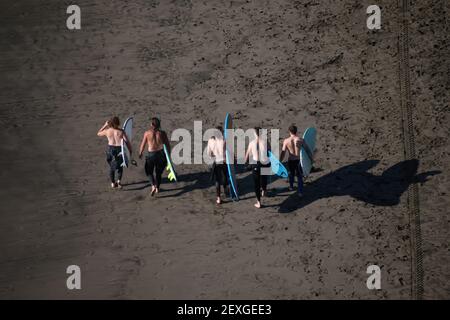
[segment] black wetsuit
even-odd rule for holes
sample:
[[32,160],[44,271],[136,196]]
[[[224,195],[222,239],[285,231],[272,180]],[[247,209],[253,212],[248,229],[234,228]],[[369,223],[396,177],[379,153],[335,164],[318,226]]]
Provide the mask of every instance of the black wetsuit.
[[267,190],[267,175],[261,175],[261,168],[265,168],[270,167],[270,163],[266,164],[262,164],[262,163],[258,161],[258,163],[252,165],[252,172],[254,183],[254,190],[256,197],[258,201],[261,201],[261,191],[262,189],[265,193]]
[[146,157],[145,168],[146,175],[147,175],[152,186],[160,187],[162,174],[167,163],[163,149],[158,151],[148,152]]
[[291,189],[293,189],[294,185],[294,180],[296,176],[298,185],[297,192],[301,194],[302,192],[303,194],[303,175],[302,168],[300,162],[301,161],[297,159],[295,160],[288,160],[289,180],[289,184]]
[[106,150],[107,161],[110,167],[109,174],[111,182],[111,183],[115,183],[116,182],[115,178],[115,174],[116,170],[118,174],[117,180],[121,180],[123,171],[123,165],[122,167],[123,159],[121,155],[120,156],[121,151],[121,147],[119,146],[114,146],[108,145],[107,152]]
[[220,198],[220,189],[222,185],[225,193],[226,192],[228,184],[227,173],[227,169],[226,164],[220,163],[213,163],[212,170],[212,177],[215,182],[216,190],[216,196]]
[[[252,172],[254,183],[254,190],[256,197],[259,202],[261,201],[261,190],[263,190],[266,194],[267,190],[267,175],[261,175],[261,168],[267,168],[271,166],[270,162],[264,164],[259,161],[257,161],[257,163],[252,165]],[[259,143],[259,142],[256,143],[257,153],[260,154]]]

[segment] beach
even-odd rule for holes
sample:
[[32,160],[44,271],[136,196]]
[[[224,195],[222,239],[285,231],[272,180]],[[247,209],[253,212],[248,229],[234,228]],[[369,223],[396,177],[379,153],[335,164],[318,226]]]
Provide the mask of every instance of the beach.
[[[445,45],[450,30],[447,21],[450,3],[443,1],[424,1],[410,5],[409,62],[416,159],[404,159],[399,67],[400,10],[393,1],[381,1],[382,29],[375,31],[366,28],[368,1],[183,1],[76,1],[82,12],[82,30],[67,30],[67,2],[38,0],[31,3],[9,2],[0,3],[0,114],[1,150],[0,299],[411,299],[412,257],[408,187],[418,184],[423,258],[423,299],[448,299],[450,278],[449,219],[450,162],[449,55]],[[287,181],[272,176],[269,183],[270,197],[263,198],[263,209],[255,209],[251,174],[241,169],[237,177],[241,201],[216,205],[214,188],[207,164],[177,165],[178,182],[169,182],[165,172],[161,193],[152,199],[142,160],[124,171],[123,190],[110,190],[105,157],[106,139],[97,137],[96,132],[111,116],[134,117],[133,146],[135,154],[152,116],[160,117],[162,127],[169,134],[180,127],[193,132],[194,121],[202,121],[204,130],[222,125],[227,113],[233,114],[234,126],[246,130],[255,126],[279,129],[283,137],[294,122],[302,133],[308,126],[318,128],[315,170],[305,181],[305,195],[300,201],[287,188]],[[382,269],[381,290],[368,290],[366,267],[376,264]],[[82,290],[68,290],[66,268],[78,264],[82,275]]]

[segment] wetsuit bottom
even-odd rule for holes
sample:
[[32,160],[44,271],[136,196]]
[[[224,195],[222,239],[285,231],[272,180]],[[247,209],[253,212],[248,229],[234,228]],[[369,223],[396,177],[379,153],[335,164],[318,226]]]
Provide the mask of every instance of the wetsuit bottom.
[[109,172],[109,176],[112,184],[116,182],[115,177],[115,173],[117,170],[118,177],[117,175],[117,180],[121,180],[122,179],[123,169],[122,165],[123,161],[121,154],[120,156],[121,151],[121,147],[119,146],[113,146],[109,145],[106,152],[106,159],[110,167]]
[[145,172],[152,186],[156,186],[156,189],[160,187],[162,176],[163,171],[167,164],[167,163],[163,149],[158,151],[150,152],[149,151],[146,157],[145,168]]
[[297,190],[298,194],[303,192],[303,174],[300,162],[297,158],[297,160],[288,160],[289,180],[289,184],[291,189],[295,188],[294,187],[294,180],[296,176],[297,178],[297,184],[298,182]]
[[258,201],[261,201],[261,190],[265,192],[267,191],[267,175],[261,175],[261,168],[264,167],[270,167],[270,163],[265,165],[259,163],[257,164],[252,165],[252,172],[254,183],[254,190],[256,197]]
[[220,163],[219,164],[215,163],[213,165],[213,175],[215,182],[216,192],[216,196],[220,198],[221,186],[223,186],[224,193],[225,192],[226,192],[228,184],[227,173],[227,169],[226,164]]

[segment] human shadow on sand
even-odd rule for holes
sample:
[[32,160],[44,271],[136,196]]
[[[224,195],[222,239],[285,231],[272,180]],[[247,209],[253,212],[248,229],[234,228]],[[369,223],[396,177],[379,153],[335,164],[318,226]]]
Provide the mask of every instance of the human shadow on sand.
[[296,193],[292,194],[280,204],[278,212],[283,213],[289,213],[306,206],[320,199],[341,196],[350,196],[360,201],[377,206],[393,206],[399,204],[401,195],[407,190],[410,184],[415,183],[424,183],[428,177],[441,173],[441,171],[433,171],[417,174],[419,162],[417,159],[400,162],[387,169],[380,175],[375,175],[366,171],[378,165],[379,160],[367,160],[348,165],[321,177],[304,186],[304,196],[300,199]]

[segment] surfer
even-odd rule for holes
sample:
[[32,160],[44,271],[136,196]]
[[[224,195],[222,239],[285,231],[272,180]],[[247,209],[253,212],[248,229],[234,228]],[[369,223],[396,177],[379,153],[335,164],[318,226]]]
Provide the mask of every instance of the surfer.
[[152,196],[159,192],[162,174],[167,163],[164,152],[164,146],[165,144],[169,154],[170,154],[170,144],[166,133],[160,129],[160,120],[154,116],[151,120],[151,128],[144,133],[139,152],[139,158],[142,158],[143,153],[146,145],[148,146],[147,150],[148,150],[145,161],[145,172],[149,179],[152,186],[151,195]]
[[214,159],[212,166],[212,175],[215,182],[216,192],[216,204],[222,204],[221,195],[221,187],[222,185],[225,194],[227,189],[228,184],[227,175],[227,168],[225,162],[225,151],[226,145],[222,135],[223,129],[220,125],[216,129],[218,133],[212,137],[208,140],[207,151],[208,156]]
[[245,164],[249,163],[250,159],[250,155],[252,157],[250,162],[251,166],[254,184],[254,190],[257,200],[255,207],[257,208],[261,208],[261,196],[265,196],[267,192],[267,175],[261,175],[261,168],[270,167],[269,157],[267,157],[268,149],[267,140],[260,136],[260,132],[261,128],[255,126],[254,131],[255,135],[255,139],[249,143],[244,160]]
[[[131,155],[132,151],[131,145],[127,136],[125,132],[119,127],[120,123],[119,118],[116,116],[106,122],[100,129],[97,134],[99,136],[106,136],[108,140],[108,145],[106,153],[107,157],[107,161],[110,167],[109,174],[112,188],[122,188],[121,182],[123,171],[123,159],[121,155],[121,143],[123,139],[127,145]],[[115,180],[115,173],[117,170],[117,180]]]
[[300,197],[303,196],[303,173],[302,168],[300,162],[300,151],[303,146],[304,148],[310,158],[313,159],[312,154],[308,146],[304,141],[304,140],[297,135],[297,128],[295,125],[291,125],[288,129],[289,133],[289,138],[284,139],[280,159],[283,159],[287,151],[288,154],[288,161],[289,183],[289,190],[294,190],[294,180],[297,176],[297,192]]

